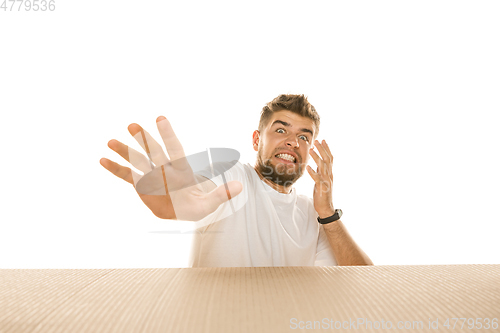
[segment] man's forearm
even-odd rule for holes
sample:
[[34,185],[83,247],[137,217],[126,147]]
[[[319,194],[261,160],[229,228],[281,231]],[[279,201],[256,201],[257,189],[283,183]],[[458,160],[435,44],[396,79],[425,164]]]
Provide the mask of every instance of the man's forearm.
[[324,225],[324,229],[335,256],[335,258],[339,266],[364,265],[373,265],[372,261],[354,241],[341,221],[342,220],[337,220],[337,221],[325,224]]

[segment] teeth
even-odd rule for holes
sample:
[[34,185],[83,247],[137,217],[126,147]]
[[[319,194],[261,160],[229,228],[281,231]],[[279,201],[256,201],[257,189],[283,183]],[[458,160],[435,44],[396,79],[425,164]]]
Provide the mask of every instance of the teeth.
[[285,159],[291,161],[291,162],[295,162],[295,158],[292,156],[288,154],[277,154],[279,155],[275,155],[279,158]]

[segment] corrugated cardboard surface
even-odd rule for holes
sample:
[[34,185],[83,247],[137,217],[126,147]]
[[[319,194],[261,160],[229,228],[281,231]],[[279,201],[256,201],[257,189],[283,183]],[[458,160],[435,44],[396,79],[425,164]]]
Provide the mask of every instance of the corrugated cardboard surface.
[[0,270],[0,332],[291,332],[303,331],[334,332],[500,332],[500,327],[495,328],[495,318],[500,319],[500,265],[441,265],[437,266],[279,267],[231,268],[105,269],[52,269]]

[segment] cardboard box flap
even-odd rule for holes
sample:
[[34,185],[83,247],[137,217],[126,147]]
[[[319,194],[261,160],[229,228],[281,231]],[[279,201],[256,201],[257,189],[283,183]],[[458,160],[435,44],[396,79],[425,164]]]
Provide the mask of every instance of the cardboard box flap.
[[[300,330],[315,331],[331,330],[365,332],[389,330],[389,322],[393,330],[413,332],[445,331],[484,332],[487,318],[491,328],[485,331],[495,331],[493,318],[500,318],[500,265],[439,265],[435,266],[276,267],[232,268],[103,269],[82,269],[0,270],[0,332],[284,332]],[[452,320],[452,318],[473,318],[473,326],[463,320]]]

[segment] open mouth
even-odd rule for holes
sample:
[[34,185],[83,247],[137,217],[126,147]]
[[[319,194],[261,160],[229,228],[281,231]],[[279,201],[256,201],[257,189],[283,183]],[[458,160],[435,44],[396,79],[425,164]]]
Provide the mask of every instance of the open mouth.
[[296,161],[295,157],[294,157],[291,155],[284,153],[275,155],[279,160],[283,161],[283,163],[287,163],[294,164]]

